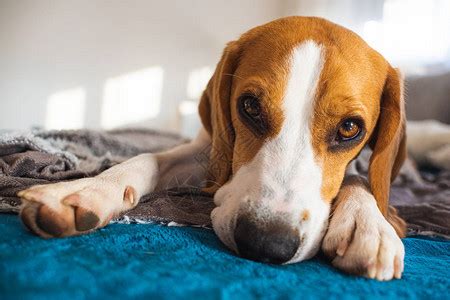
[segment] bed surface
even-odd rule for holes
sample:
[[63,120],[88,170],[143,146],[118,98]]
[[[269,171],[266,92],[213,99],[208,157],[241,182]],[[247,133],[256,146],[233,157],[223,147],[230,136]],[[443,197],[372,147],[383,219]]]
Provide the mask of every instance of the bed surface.
[[[311,298],[340,299],[449,299],[450,283],[450,240],[435,239],[413,236],[404,239],[406,250],[404,279],[387,282],[380,282],[347,275],[335,270],[323,257],[293,265],[279,266],[257,263],[237,257],[224,247],[210,229],[186,227],[170,227],[152,224],[114,224],[88,235],[63,239],[43,240],[26,231],[17,216],[9,213],[18,211],[20,202],[15,194],[28,186],[95,175],[113,165],[139,153],[160,151],[183,141],[180,137],[147,130],[122,130],[111,132],[81,131],[58,131],[0,135],[0,213],[0,266],[0,299],[112,299],[125,298],[242,299],[266,298],[271,299],[307,299]],[[450,237],[450,171],[435,174],[419,173],[413,168],[403,168],[391,190],[391,202],[408,223],[409,234],[417,234]],[[206,226],[210,225],[210,211],[214,206],[212,199],[193,189],[187,188],[152,193],[143,197],[137,207],[120,218],[122,222],[152,222],[157,221]],[[369,159],[362,159],[359,165],[363,174]]]
[[186,227],[170,227],[152,224],[113,224],[90,235],[69,238],[46,240],[37,237],[24,230],[16,215],[0,214],[0,294],[2,299],[73,299],[94,298],[98,299],[135,298],[231,299],[276,298],[291,299],[327,298],[351,299],[355,298],[374,299],[384,298],[401,299],[448,299],[450,287],[450,241],[418,237],[409,237],[403,240],[406,248],[405,271],[402,280],[380,282],[346,275],[336,270],[323,259],[319,258],[293,265],[279,266],[257,263],[237,257],[228,251],[209,229]]

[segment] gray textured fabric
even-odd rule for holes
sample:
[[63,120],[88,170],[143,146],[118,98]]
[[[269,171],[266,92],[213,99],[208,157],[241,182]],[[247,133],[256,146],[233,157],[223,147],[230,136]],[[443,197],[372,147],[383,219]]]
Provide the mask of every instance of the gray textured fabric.
[[74,131],[38,131],[26,133],[7,133],[0,135],[0,212],[16,211],[20,202],[15,196],[17,192],[30,186],[35,185],[86,177],[93,176],[112,166],[140,153],[161,151],[172,147],[187,140],[177,135],[149,130],[128,129],[106,132],[84,130]]
[[[440,236],[446,238],[450,238],[450,171],[433,169],[419,171],[414,163],[411,159],[407,159],[402,167],[391,188],[390,199],[390,203],[397,209],[399,214],[408,224],[408,234],[414,234]],[[364,149],[354,164],[357,173],[365,175],[368,173],[369,162],[371,151]]]
[[421,76],[411,76],[406,78],[405,83],[406,95],[405,93],[406,107],[407,120],[418,120],[431,119],[438,120],[450,125],[450,72],[443,72],[431,75],[429,74]]
[[[0,212],[17,212],[21,201],[14,196],[20,190],[32,185],[67,180],[95,175],[117,163],[140,153],[160,151],[186,141],[176,135],[146,130],[125,130],[105,132],[84,131],[54,131],[4,135],[0,136]],[[402,169],[392,188],[391,203],[398,209],[399,213],[408,223],[408,229],[411,234],[436,235],[450,238],[450,171],[418,172],[413,163],[409,160]],[[210,196],[195,188],[183,187],[154,193],[144,196],[137,207],[114,221],[119,222],[157,222],[183,224],[197,226],[210,226],[210,212],[215,207]],[[367,174],[369,152],[364,150],[353,165],[358,173]]]

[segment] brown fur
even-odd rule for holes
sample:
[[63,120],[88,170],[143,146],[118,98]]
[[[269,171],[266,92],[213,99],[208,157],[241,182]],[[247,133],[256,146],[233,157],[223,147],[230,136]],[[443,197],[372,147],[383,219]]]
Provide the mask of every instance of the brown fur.
[[390,185],[399,171],[406,157],[405,113],[404,112],[403,87],[403,80],[400,73],[396,70],[390,67],[381,100],[381,110],[376,131],[371,140],[371,146],[374,150],[370,161],[369,178],[371,189],[380,210],[388,219],[400,236],[404,236],[406,228],[405,222],[398,216],[395,209],[388,207],[389,199]]
[[[205,189],[213,194],[220,186],[226,183],[239,168],[254,157],[265,141],[277,135],[283,123],[283,115],[281,108],[288,77],[289,55],[294,47],[307,40],[313,40],[323,48],[325,61],[316,95],[314,113],[311,122],[313,147],[316,159],[323,171],[322,197],[330,203],[338,194],[348,163],[357,156],[369,139],[375,147],[370,166],[370,186],[382,213],[387,216],[390,183],[404,159],[403,125],[404,121],[401,80],[398,74],[380,54],[369,47],[360,37],[348,30],[335,24],[319,18],[291,17],[277,20],[255,28],[241,36],[239,40],[229,43],[201,99],[199,111],[204,126],[212,138],[209,174],[211,184]],[[359,146],[343,151],[329,151],[328,135],[344,117],[359,115],[364,121],[367,132]],[[258,95],[270,125],[267,134],[257,138],[239,119],[236,107],[239,96],[249,92]],[[392,214],[391,220],[399,219],[396,215]],[[372,134],[376,129],[382,134]]]
[[199,112],[203,125],[210,135],[212,142],[210,154],[209,177],[211,183],[206,190],[213,193],[219,187],[228,181],[232,173],[231,167],[233,159],[234,137],[234,129],[231,125],[230,99],[232,76],[235,70],[238,56],[238,49],[236,43],[231,42],[226,47],[220,61],[201,98],[199,108]]

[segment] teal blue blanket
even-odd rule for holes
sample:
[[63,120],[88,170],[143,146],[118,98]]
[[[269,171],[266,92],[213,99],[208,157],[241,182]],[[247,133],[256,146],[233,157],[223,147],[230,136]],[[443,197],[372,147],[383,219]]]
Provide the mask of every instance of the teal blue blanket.
[[324,260],[319,258],[293,265],[279,266],[257,263],[236,257],[221,244],[211,230],[185,227],[166,227],[158,225],[132,225],[114,224],[89,235],[62,239],[44,240],[34,236],[24,229],[15,215],[0,215],[0,299],[22,298],[29,299],[80,299],[87,298],[108,299],[143,298],[224,299],[280,298],[284,299],[333,298],[345,299],[356,298],[370,299],[393,298],[450,299],[450,242],[414,237],[404,239],[406,254],[404,279],[387,282],[380,282],[346,275],[336,270]]

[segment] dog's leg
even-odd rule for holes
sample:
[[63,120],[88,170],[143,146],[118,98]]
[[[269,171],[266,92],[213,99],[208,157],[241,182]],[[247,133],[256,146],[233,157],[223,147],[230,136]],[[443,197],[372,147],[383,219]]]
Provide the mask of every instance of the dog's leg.
[[[23,201],[20,213],[22,221],[31,231],[45,238],[68,236],[82,234],[107,225],[112,218],[120,213],[136,206],[140,197],[152,191],[156,188],[162,189],[176,186],[183,182],[193,185],[199,185],[203,179],[205,174],[204,164],[198,161],[198,157],[205,159],[205,155],[197,155],[203,151],[210,141],[209,135],[202,129],[196,139],[189,143],[178,146],[168,151],[154,154],[143,154],[130,159],[107,170],[95,177],[32,187],[17,194]],[[181,177],[172,180],[176,175]]]
[[403,243],[392,226],[381,213],[376,202],[363,178],[356,176],[351,176],[345,179],[340,191],[333,205],[333,209],[328,230],[322,243],[323,252],[332,259],[332,264],[343,271],[381,280],[390,280],[394,278],[400,278],[403,271],[404,251]]

